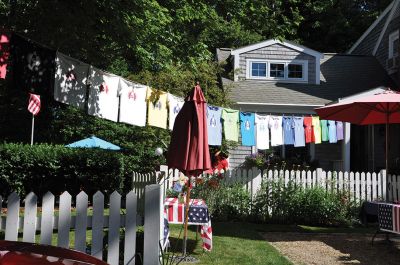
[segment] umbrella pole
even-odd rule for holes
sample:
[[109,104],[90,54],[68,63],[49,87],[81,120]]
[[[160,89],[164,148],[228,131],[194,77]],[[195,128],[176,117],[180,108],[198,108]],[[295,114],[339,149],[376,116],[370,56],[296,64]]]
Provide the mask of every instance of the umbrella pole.
[[185,210],[185,219],[184,228],[183,245],[183,250],[182,252],[184,258],[186,255],[186,247],[187,239],[188,221],[189,204],[190,198],[190,190],[191,192],[190,183],[190,176],[187,184],[188,186],[187,194],[186,192]]

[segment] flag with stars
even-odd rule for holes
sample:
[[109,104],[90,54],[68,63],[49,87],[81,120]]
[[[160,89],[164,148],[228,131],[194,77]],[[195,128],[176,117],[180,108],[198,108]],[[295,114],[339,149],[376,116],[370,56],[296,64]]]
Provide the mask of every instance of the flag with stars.
[[[212,247],[212,234],[211,219],[209,215],[208,208],[204,201],[200,199],[191,199],[189,204],[188,221],[189,225],[201,225],[201,236],[203,243],[202,245],[204,250],[211,251]],[[176,224],[183,224],[184,220],[185,210],[184,204],[179,202],[178,198],[166,198],[164,203],[166,220],[169,222],[167,224],[171,223]],[[163,226],[166,227],[166,225]]]
[[169,237],[170,233],[169,228],[169,224],[167,216],[167,213],[165,209],[164,211],[164,215],[163,219],[164,223],[163,238],[162,248],[165,249],[169,244]]
[[385,231],[392,232],[400,234],[400,205],[379,203],[379,207],[378,216],[379,222],[379,226],[380,230]]

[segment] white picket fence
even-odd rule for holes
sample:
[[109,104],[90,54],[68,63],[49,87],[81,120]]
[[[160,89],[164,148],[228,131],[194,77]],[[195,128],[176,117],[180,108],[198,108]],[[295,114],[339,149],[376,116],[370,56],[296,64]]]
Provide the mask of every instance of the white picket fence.
[[[275,170],[261,171],[255,168],[251,169],[238,168],[238,169],[228,171],[224,173],[224,182],[229,184],[234,183],[242,183],[248,192],[254,197],[264,181],[273,181],[281,178],[286,184],[293,183],[305,188],[310,187],[319,186],[328,191],[334,192],[343,191],[348,193],[349,197],[352,201],[360,202],[366,200],[375,200],[400,201],[400,176],[394,175],[387,176],[384,169],[377,173],[324,171],[320,168],[313,171],[303,171]],[[167,190],[172,188],[174,178],[180,175],[179,171],[170,169],[166,166],[161,166],[160,170],[167,176],[161,184],[163,194],[165,194]]]
[[[76,197],[76,208],[74,212],[71,207],[72,197],[67,191],[60,195],[58,205],[56,205],[56,197],[48,191],[43,197],[41,207],[41,214],[38,215],[37,196],[33,193],[29,193],[24,200],[24,204],[20,202],[20,198],[15,192],[9,195],[6,202],[7,206],[7,215],[1,217],[0,229],[5,231],[5,240],[18,241],[18,231],[22,231],[22,242],[36,242],[36,232],[40,230],[39,239],[40,244],[52,245],[53,229],[57,230],[57,247],[70,248],[86,253],[103,260],[103,249],[106,257],[105,261],[112,265],[120,264],[133,265],[137,259],[136,250],[136,236],[137,226],[142,225],[141,217],[137,213],[137,195],[132,191],[126,194],[124,203],[125,207],[121,207],[122,197],[116,190],[110,196],[107,204],[110,213],[106,215],[107,211],[105,207],[105,196],[100,192],[95,193],[92,200],[92,214],[88,214],[89,207],[88,195],[82,191]],[[159,264],[159,247],[161,226],[160,221],[162,217],[161,213],[163,208],[160,185],[154,184],[145,187],[144,242],[143,265]],[[74,228],[75,239],[74,244],[70,245],[70,230]],[[123,257],[120,257],[121,234],[124,244]],[[106,228],[108,232],[108,243],[104,246],[103,241]],[[88,230],[92,231],[92,242],[87,241]],[[24,205],[24,214],[20,214],[20,205]],[[58,214],[54,209],[58,206]],[[4,202],[0,196],[0,203]]]

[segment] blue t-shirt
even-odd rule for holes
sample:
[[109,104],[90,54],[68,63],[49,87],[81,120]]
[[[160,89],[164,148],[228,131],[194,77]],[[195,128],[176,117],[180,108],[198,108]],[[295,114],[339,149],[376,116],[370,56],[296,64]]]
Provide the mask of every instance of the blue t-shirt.
[[295,137],[294,146],[297,147],[304,147],[305,145],[305,137],[304,122],[304,118],[302,117],[294,117],[294,125],[295,129],[294,139]]
[[222,124],[221,120],[222,108],[208,105],[207,108],[207,123],[208,139],[208,143],[209,145],[220,146],[222,143]]
[[253,113],[244,112],[240,112],[241,131],[242,141],[242,145],[245,146],[255,146],[255,128],[254,130],[255,124],[255,114]]
[[328,120],[329,134],[329,142],[332,143],[336,143],[337,141],[337,137],[336,122],[331,120]]
[[284,144],[287,145],[293,145],[294,143],[294,125],[293,118],[291,117],[283,117],[282,124],[283,128]]

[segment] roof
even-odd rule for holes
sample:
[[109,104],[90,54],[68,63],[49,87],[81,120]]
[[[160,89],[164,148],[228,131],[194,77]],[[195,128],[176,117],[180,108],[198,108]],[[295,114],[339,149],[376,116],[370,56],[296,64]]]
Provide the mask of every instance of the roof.
[[308,54],[317,58],[323,58],[323,54],[319,52],[306,47],[293,42],[287,41],[282,41],[275,39],[270,39],[265,41],[239,48],[235,49],[231,51],[231,55],[236,55],[254,50],[269,46],[275,44],[280,44],[282,45],[304,53]]
[[223,77],[222,81],[224,86],[229,88],[229,98],[237,104],[254,104],[277,105],[302,105],[319,106],[341,98],[374,88],[382,86],[386,86],[393,87],[393,82],[381,66],[375,57],[371,56],[343,55],[344,54],[324,54],[324,59],[321,59],[320,73],[320,85],[299,83],[282,83],[270,81],[252,80],[247,80],[234,82]]

